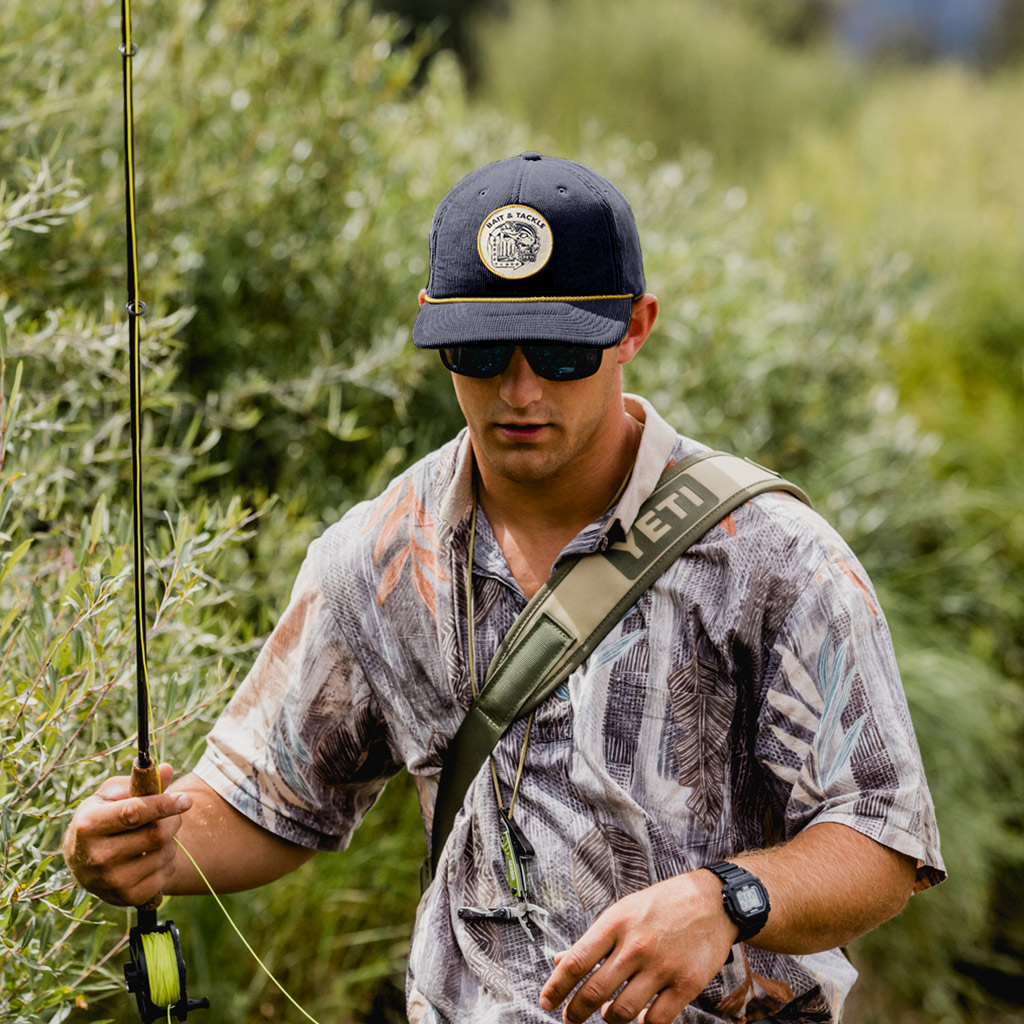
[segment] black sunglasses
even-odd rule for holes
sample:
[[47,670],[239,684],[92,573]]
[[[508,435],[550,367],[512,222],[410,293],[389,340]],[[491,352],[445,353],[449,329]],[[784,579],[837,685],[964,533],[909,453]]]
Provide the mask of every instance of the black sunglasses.
[[[583,379],[596,373],[602,361],[603,349],[566,344],[525,344],[520,347],[530,367],[538,376],[551,381],[567,381]],[[460,375],[478,378],[494,377],[505,371],[510,364],[516,344],[489,346],[462,346],[444,347],[439,350],[442,362],[451,371]]]

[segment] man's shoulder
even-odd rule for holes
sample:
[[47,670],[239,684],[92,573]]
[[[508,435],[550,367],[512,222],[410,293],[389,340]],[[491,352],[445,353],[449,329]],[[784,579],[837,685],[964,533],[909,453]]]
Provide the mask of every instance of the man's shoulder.
[[[733,556],[743,551],[743,558],[762,563],[766,559],[781,568],[802,562],[811,564],[853,558],[851,550],[836,530],[817,510],[786,491],[780,489],[765,491],[749,499],[724,517],[701,538],[699,546],[727,549]],[[670,461],[677,464],[693,456],[720,450],[677,432]],[[747,452],[729,451],[738,456],[749,456]],[[788,478],[799,487],[800,479]]]
[[409,501],[420,506],[440,509],[449,498],[457,477],[459,456],[463,441],[461,434],[414,462],[392,478],[378,493],[359,502],[350,508],[325,531],[325,535],[338,534],[349,536],[369,532],[365,529],[401,501],[400,496],[412,496]]
[[715,567],[734,582],[741,579],[753,594],[778,589],[796,594],[813,583],[819,585],[834,575],[834,571],[854,572],[868,585],[867,575],[848,543],[824,516],[792,494],[781,490],[770,490],[752,497],[718,522],[691,551],[707,565]]
[[457,437],[413,463],[392,479],[380,493],[357,504],[348,510],[311,545],[310,554],[322,586],[328,590],[331,580],[347,579],[350,585],[359,578],[379,584],[379,577],[411,559],[417,563],[438,559],[452,532],[452,520],[458,517],[460,477],[463,472],[464,436],[460,433]]

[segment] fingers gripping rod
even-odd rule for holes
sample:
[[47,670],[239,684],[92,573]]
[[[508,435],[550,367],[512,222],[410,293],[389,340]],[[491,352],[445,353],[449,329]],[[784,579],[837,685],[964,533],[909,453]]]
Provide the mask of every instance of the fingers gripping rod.
[[[125,169],[129,315],[132,461],[136,650],[138,699],[138,756],[132,765],[131,794],[140,797],[162,792],[158,766],[150,753],[149,692],[146,644],[144,549],[142,531],[141,452],[141,386],[140,321],[146,306],[138,298],[138,248],[135,216],[132,61],[138,49],[131,39],[131,0],[122,0],[122,43],[120,49],[123,60]],[[172,920],[160,925],[156,912],[163,898],[159,893],[137,909],[137,923],[129,932],[130,961],[123,966],[127,989],[135,995],[143,1024],[163,1019],[185,1021],[189,1011],[209,1007],[208,999],[190,1000],[185,989],[186,972],[178,932]]]

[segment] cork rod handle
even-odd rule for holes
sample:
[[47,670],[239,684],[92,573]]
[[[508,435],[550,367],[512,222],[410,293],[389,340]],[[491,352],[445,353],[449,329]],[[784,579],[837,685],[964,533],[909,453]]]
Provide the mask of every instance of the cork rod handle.
[[[158,794],[162,791],[158,765],[155,760],[151,759],[146,767],[141,766],[137,758],[132,765],[130,788],[131,796],[145,796]],[[162,894],[160,892],[136,909],[142,910],[155,911],[160,905],[163,899]]]

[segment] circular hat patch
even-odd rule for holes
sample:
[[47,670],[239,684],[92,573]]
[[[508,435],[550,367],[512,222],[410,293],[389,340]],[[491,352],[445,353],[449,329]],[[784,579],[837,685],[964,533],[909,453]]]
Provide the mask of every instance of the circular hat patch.
[[493,211],[482,223],[478,233],[477,246],[480,257],[486,267],[501,278],[518,279],[533,275],[543,268],[551,256],[553,245],[551,229],[545,218],[533,208],[522,205],[508,205]]

